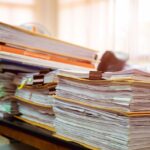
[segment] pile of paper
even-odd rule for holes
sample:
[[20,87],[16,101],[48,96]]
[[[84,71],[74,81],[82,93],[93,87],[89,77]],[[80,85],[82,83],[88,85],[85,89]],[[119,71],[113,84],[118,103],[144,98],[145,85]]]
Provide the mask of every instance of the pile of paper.
[[10,96],[13,95],[16,87],[15,86],[12,82],[13,78],[14,80],[15,74],[8,72],[3,72],[5,73],[0,73],[0,98],[2,98],[6,96]]
[[98,57],[98,51],[83,47],[69,43],[43,35],[32,32],[18,27],[13,26],[0,22],[0,58],[2,58],[16,61],[20,62],[24,64],[28,64],[36,66],[47,67],[51,66],[49,67],[56,69],[83,69],[88,70],[95,69],[95,65]]
[[44,107],[36,105],[36,104],[34,105],[27,102],[21,101],[22,100],[18,101],[19,105],[19,112],[21,113],[21,117],[20,117],[22,120],[25,119],[24,121],[28,120],[28,123],[34,124],[32,123],[38,123],[42,125],[41,127],[47,127],[45,126],[49,127],[53,127],[54,117],[55,119],[54,113],[52,107]]
[[13,78],[14,80],[15,74],[8,72],[2,72],[4,73],[0,73],[0,117],[4,118],[3,117],[5,112],[6,113],[10,114],[11,112],[11,104],[10,97],[14,95],[16,88],[16,87],[12,82]]
[[18,88],[15,93],[14,99],[16,99],[19,105],[19,113],[21,114],[18,118],[22,120],[32,124],[35,125],[36,122],[39,125],[37,126],[42,125],[39,127],[43,127],[45,128],[49,127],[53,127],[53,122],[55,117],[52,106],[53,104],[53,99],[52,95],[56,94],[55,93],[56,81],[56,77],[55,71],[52,71],[48,73],[41,73],[39,72],[35,73],[31,73],[25,74],[27,73],[21,73],[15,78],[14,82],[19,85]]
[[57,99],[55,103],[56,107],[55,106],[54,110],[56,114],[56,119],[55,123],[57,134],[59,134],[77,141],[92,145],[98,147],[103,149],[101,150],[141,150],[145,148],[147,150],[150,148],[150,125],[149,120],[150,122],[150,116],[145,115],[141,116],[139,116],[129,117],[122,114],[112,113],[108,111],[104,111],[99,109],[96,109],[77,104],[69,102],[64,101],[61,99]]
[[[59,76],[59,82],[57,87],[55,99],[54,110],[56,116],[55,125],[57,134],[70,138],[77,141],[92,145],[105,150],[149,150],[150,148],[150,108],[150,83],[142,80],[138,80],[138,81],[134,79],[130,80],[125,79],[121,81],[115,80],[92,80],[82,79],[65,76]],[[142,76],[142,74],[139,75]]]
[[104,107],[112,109],[120,109],[123,111],[150,111],[150,106],[149,102],[150,94],[150,85],[148,82],[136,81],[129,81],[123,80],[125,81],[104,80],[96,81],[92,80],[80,79],[62,76],[59,76],[60,78],[56,93],[57,95],[58,96],[70,99],[77,99],[78,101],[83,102],[92,106],[97,106]]
[[51,96],[55,94],[55,87],[51,86],[53,87],[48,86],[50,87],[46,89],[44,87],[43,89],[29,88],[17,89],[15,95],[16,97],[24,99],[30,102],[34,102],[45,106],[51,106],[53,102],[53,97]]

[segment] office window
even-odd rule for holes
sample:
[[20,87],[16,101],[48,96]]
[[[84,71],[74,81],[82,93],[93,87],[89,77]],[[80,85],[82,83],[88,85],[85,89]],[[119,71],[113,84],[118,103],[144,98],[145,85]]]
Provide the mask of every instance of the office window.
[[[99,12],[99,0],[59,0],[59,4],[58,8],[59,12],[58,27],[58,34],[59,38],[75,43],[85,46],[97,48],[99,44],[96,39],[94,43],[93,42],[93,38],[97,37],[97,39],[101,39],[101,35],[99,34],[100,30],[97,30],[99,25],[100,25],[100,19],[97,19],[103,17]],[[104,10],[101,10],[102,14],[103,13],[102,11]]]
[[149,5],[150,7],[150,1],[148,0],[139,0],[139,44],[138,53],[141,58],[144,62],[149,61],[150,63],[150,10]]
[[106,50],[109,49],[109,50],[122,51],[130,54],[130,58],[134,61],[138,62],[146,60],[146,61],[150,61],[150,46],[149,42],[150,36],[150,10],[149,8],[150,4],[150,0],[59,0],[59,27],[58,34],[60,38],[68,41],[92,48],[97,49],[102,53]]

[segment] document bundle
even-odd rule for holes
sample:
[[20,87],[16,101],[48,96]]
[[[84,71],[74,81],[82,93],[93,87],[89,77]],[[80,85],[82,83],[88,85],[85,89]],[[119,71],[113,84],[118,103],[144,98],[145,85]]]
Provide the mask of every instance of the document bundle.
[[17,76],[14,81],[17,84],[19,84],[17,89],[13,98],[17,100],[20,115],[18,116],[17,117],[17,118],[32,124],[35,125],[39,126],[46,129],[53,128],[53,123],[55,116],[54,114],[52,104],[53,106],[53,99],[52,95],[56,94],[55,93],[56,81],[54,76],[54,72],[51,72],[43,74],[36,72],[38,73],[32,73],[24,74],[26,73],[20,74],[18,74],[18,78],[17,80]]
[[[78,141],[100,148],[103,150],[148,150],[150,147],[150,122],[149,124],[150,116],[150,94],[150,84],[147,77],[147,82],[141,78],[137,80],[131,78],[127,80],[128,79],[102,80],[91,80],[78,78],[59,75],[59,82],[56,88],[56,93],[54,107],[54,111],[56,116],[55,123],[56,130],[57,134]],[[144,75],[139,73],[141,77]]]

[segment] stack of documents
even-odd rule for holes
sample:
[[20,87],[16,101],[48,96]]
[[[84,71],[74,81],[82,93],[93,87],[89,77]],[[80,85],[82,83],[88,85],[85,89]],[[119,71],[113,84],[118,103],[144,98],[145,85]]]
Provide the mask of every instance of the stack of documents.
[[49,67],[49,66],[55,69],[81,69],[90,70],[95,69],[95,64],[97,60],[97,55],[98,51],[97,51],[83,47],[69,43],[49,37],[42,35],[23,29],[6,24],[2,23],[0,23],[0,58],[8,59],[20,62],[27,64],[37,65],[43,67]]
[[14,84],[12,82],[15,76],[15,74],[8,72],[3,72],[5,73],[0,73],[0,99],[4,98],[4,97],[13,95],[16,88]]
[[19,105],[19,112],[21,115],[17,117],[17,118],[22,120],[33,125],[34,125],[51,130],[53,130],[53,124],[55,116],[53,110],[52,106],[53,104],[53,99],[52,95],[56,94],[55,93],[56,82],[54,73],[53,71],[45,74],[35,73],[22,73],[18,74],[18,78],[16,77],[14,81],[18,86],[19,84],[18,88],[15,93],[14,99],[16,99]]
[[22,100],[19,98],[18,97],[19,103],[18,101],[19,105],[19,112],[21,113],[21,117],[20,118],[18,117],[20,119],[24,121],[29,121],[27,122],[34,125],[35,123],[39,124],[37,125],[43,128],[53,127],[54,118],[55,118],[52,108],[53,107],[43,106],[41,104],[41,106],[37,104],[36,106],[36,104],[32,104]]
[[113,112],[106,110],[104,110],[87,106],[80,104],[67,101],[64,100],[60,98],[56,98],[54,110],[56,115],[56,119],[55,123],[56,129],[57,134],[70,138],[76,141],[82,142],[102,149],[103,150],[140,150],[144,149],[146,150],[150,149],[150,125],[149,120],[150,122],[150,118],[149,114],[144,114],[140,115],[136,114],[130,115],[132,116],[123,113]]
[[115,80],[92,80],[80,79],[64,76],[58,76],[60,77],[56,92],[57,96],[62,97],[69,99],[77,100],[84,103],[89,104],[92,106],[98,106],[106,108],[115,109],[120,109],[123,111],[150,111],[150,105],[149,101],[150,95],[150,83],[148,82],[128,80],[121,81]]
[[44,106],[51,106],[53,103],[53,99],[52,95],[56,94],[55,93],[55,87],[53,86],[50,87],[49,85],[49,88],[45,89],[46,88],[40,89],[33,88],[33,89],[26,87],[22,89],[17,89],[15,95],[16,97],[24,99],[30,102],[31,102],[43,105]]
[[38,123],[42,125],[41,127],[45,126],[52,127],[53,127],[53,122],[55,117],[54,114],[52,106],[53,104],[53,99],[52,95],[56,94],[55,93],[55,88],[54,86],[50,86],[46,88],[45,88],[25,87],[21,89],[17,89],[14,97],[17,101],[19,105],[19,111],[21,115],[20,118],[23,119],[23,118],[29,121],[28,123]]
[[10,97],[14,95],[16,88],[16,87],[12,82],[13,78],[14,80],[15,74],[8,72],[2,72],[4,73],[0,73],[0,117],[3,118],[5,113],[10,114],[11,112],[11,104]]
[[57,87],[54,105],[54,111],[56,116],[55,123],[56,130],[57,134],[70,138],[76,141],[82,142],[106,150],[149,150],[150,148],[150,95],[150,82],[146,82],[140,79],[136,80],[134,78],[129,80],[125,79],[121,80],[92,80],[82,79],[71,77],[59,75],[59,82]]

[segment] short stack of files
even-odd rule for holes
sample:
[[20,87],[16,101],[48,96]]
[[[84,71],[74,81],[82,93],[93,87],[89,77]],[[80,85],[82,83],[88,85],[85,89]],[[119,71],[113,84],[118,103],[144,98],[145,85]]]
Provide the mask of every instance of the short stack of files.
[[53,104],[53,99],[52,95],[56,94],[55,93],[55,89],[57,82],[57,81],[54,75],[56,72],[54,71],[50,71],[52,72],[42,74],[40,73],[30,73],[26,74],[24,73],[18,74],[18,80],[17,77],[14,81],[14,83],[18,83],[18,88],[15,93],[14,99],[16,99],[18,104],[18,111],[21,114],[15,117],[30,124],[41,127],[42,128],[47,129],[51,131],[54,131],[54,127],[53,125],[55,117],[52,106]]
[[[150,81],[149,83],[150,74],[138,71],[134,71],[130,71],[130,79],[126,78],[120,78],[113,80],[91,80],[59,75],[59,80],[58,84],[56,88],[56,93],[54,105],[54,110],[56,117],[55,121],[56,133],[57,135],[71,139],[77,142],[80,142],[91,145],[97,148],[104,150],[150,150]],[[137,73],[142,78],[132,79]],[[144,78],[144,77],[144,73],[147,76]],[[106,74],[103,74],[104,78]],[[117,71],[115,74],[117,75]]]
[[14,96],[15,89],[16,91],[16,87],[12,82],[12,81],[15,77],[15,74],[8,72],[1,72],[0,75],[0,118],[3,118],[5,114],[10,114],[11,112],[11,103],[10,98],[13,94]]

